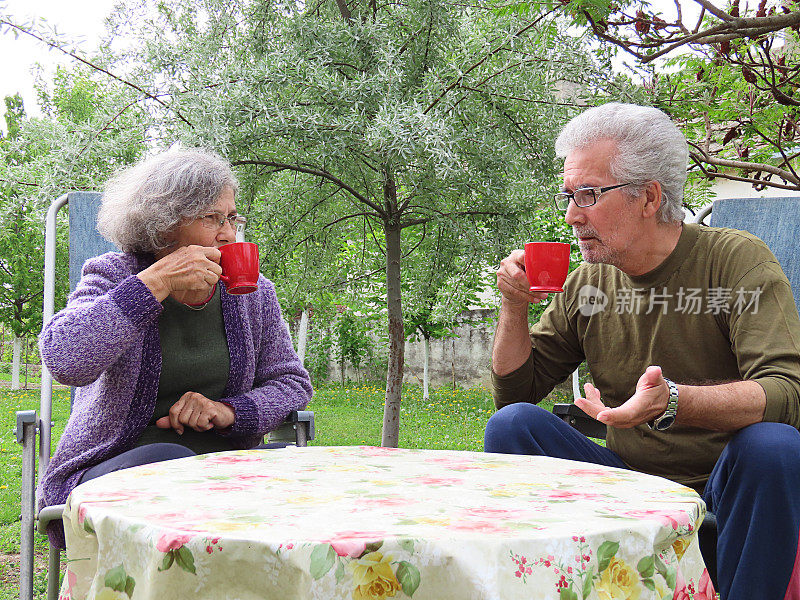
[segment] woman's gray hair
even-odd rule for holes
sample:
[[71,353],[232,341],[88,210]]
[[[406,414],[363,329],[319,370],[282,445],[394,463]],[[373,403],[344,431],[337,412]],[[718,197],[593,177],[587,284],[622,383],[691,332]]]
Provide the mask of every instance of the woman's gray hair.
[[685,217],[682,207],[689,155],[688,147],[685,137],[667,115],[656,108],[617,103],[608,103],[588,110],[569,121],[558,137],[555,146],[557,156],[562,157],[597,142],[608,140],[616,142],[617,152],[610,160],[610,174],[621,183],[631,182],[638,185],[624,188],[631,196],[640,194],[645,183],[658,180],[662,189],[662,204],[657,214],[658,221],[664,223],[680,221]]
[[169,150],[146,159],[118,173],[107,182],[98,216],[98,232],[125,252],[145,252],[154,253],[169,247],[171,234],[182,222],[197,218],[209,210],[226,188],[236,193],[238,189],[238,182],[228,162],[216,154],[202,149]]

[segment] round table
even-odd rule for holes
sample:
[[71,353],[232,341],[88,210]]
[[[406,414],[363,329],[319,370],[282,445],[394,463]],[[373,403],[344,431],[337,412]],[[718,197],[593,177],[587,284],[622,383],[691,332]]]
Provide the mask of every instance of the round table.
[[469,599],[695,599],[714,597],[695,534],[706,509],[695,491],[667,480],[635,472],[551,458],[466,452],[360,447],[290,447],[285,449],[222,452],[118,471],[80,485],[70,495],[64,515],[68,559],[61,598],[116,600],[201,598],[242,599]]

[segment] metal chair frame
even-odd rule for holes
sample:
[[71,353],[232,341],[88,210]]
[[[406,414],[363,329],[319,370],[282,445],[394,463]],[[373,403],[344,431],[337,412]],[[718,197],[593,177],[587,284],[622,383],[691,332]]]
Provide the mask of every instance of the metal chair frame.
[[[37,461],[36,440],[39,435],[38,459],[38,475],[40,480],[46,470],[51,458],[52,398],[53,378],[46,366],[42,363],[40,404],[39,415],[35,410],[17,411],[15,433],[17,442],[22,445],[20,572],[19,600],[33,600],[34,558],[34,533],[37,528],[39,533],[46,534],[47,525],[52,521],[61,519],[65,505],[51,505],[37,512],[36,483],[36,465]],[[47,323],[54,313],[56,242],[57,213],[76,193],[65,194],[53,201],[47,212],[45,224],[45,245],[43,323]],[[281,427],[269,434],[272,442],[294,443],[298,446],[306,446],[308,441],[313,440],[315,434],[314,415],[313,411],[293,411]],[[47,600],[57,600],[59,593],[60,563],[61,549],[50,545],[48,561]],[[88,194],[82,191],[79,195]]]

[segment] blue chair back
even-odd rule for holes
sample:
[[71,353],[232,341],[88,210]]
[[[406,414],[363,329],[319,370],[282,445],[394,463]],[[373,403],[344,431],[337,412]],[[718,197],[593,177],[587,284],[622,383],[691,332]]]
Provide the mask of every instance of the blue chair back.
[[796,305],[800,308],[800,239],[798,239],[798,227],[800,223],[800,197],[783,197],[781,198],[741,198],[715,200],[711,216],[711,225],[744,230],[760,238],[766,243],[778,260],[791,285]]
[[69,273],[70,291],[74,290],[80,279],[82,266],[86,260],[109,251],[117,250],[114,245],[103,238],[97,230],[97,215],[101,204],[102,194],[98,192],[71,192],[68,196],[69,226]]

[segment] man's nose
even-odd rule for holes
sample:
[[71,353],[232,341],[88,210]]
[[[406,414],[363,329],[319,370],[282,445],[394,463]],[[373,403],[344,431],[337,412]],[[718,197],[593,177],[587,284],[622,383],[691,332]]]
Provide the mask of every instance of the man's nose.
[[583,209],[575,204],[574,200],[570,200],[570,201],[565,212],[565,220],[567,224],[572,226],[576,224],[581,224],[585,223],[585,215]]

